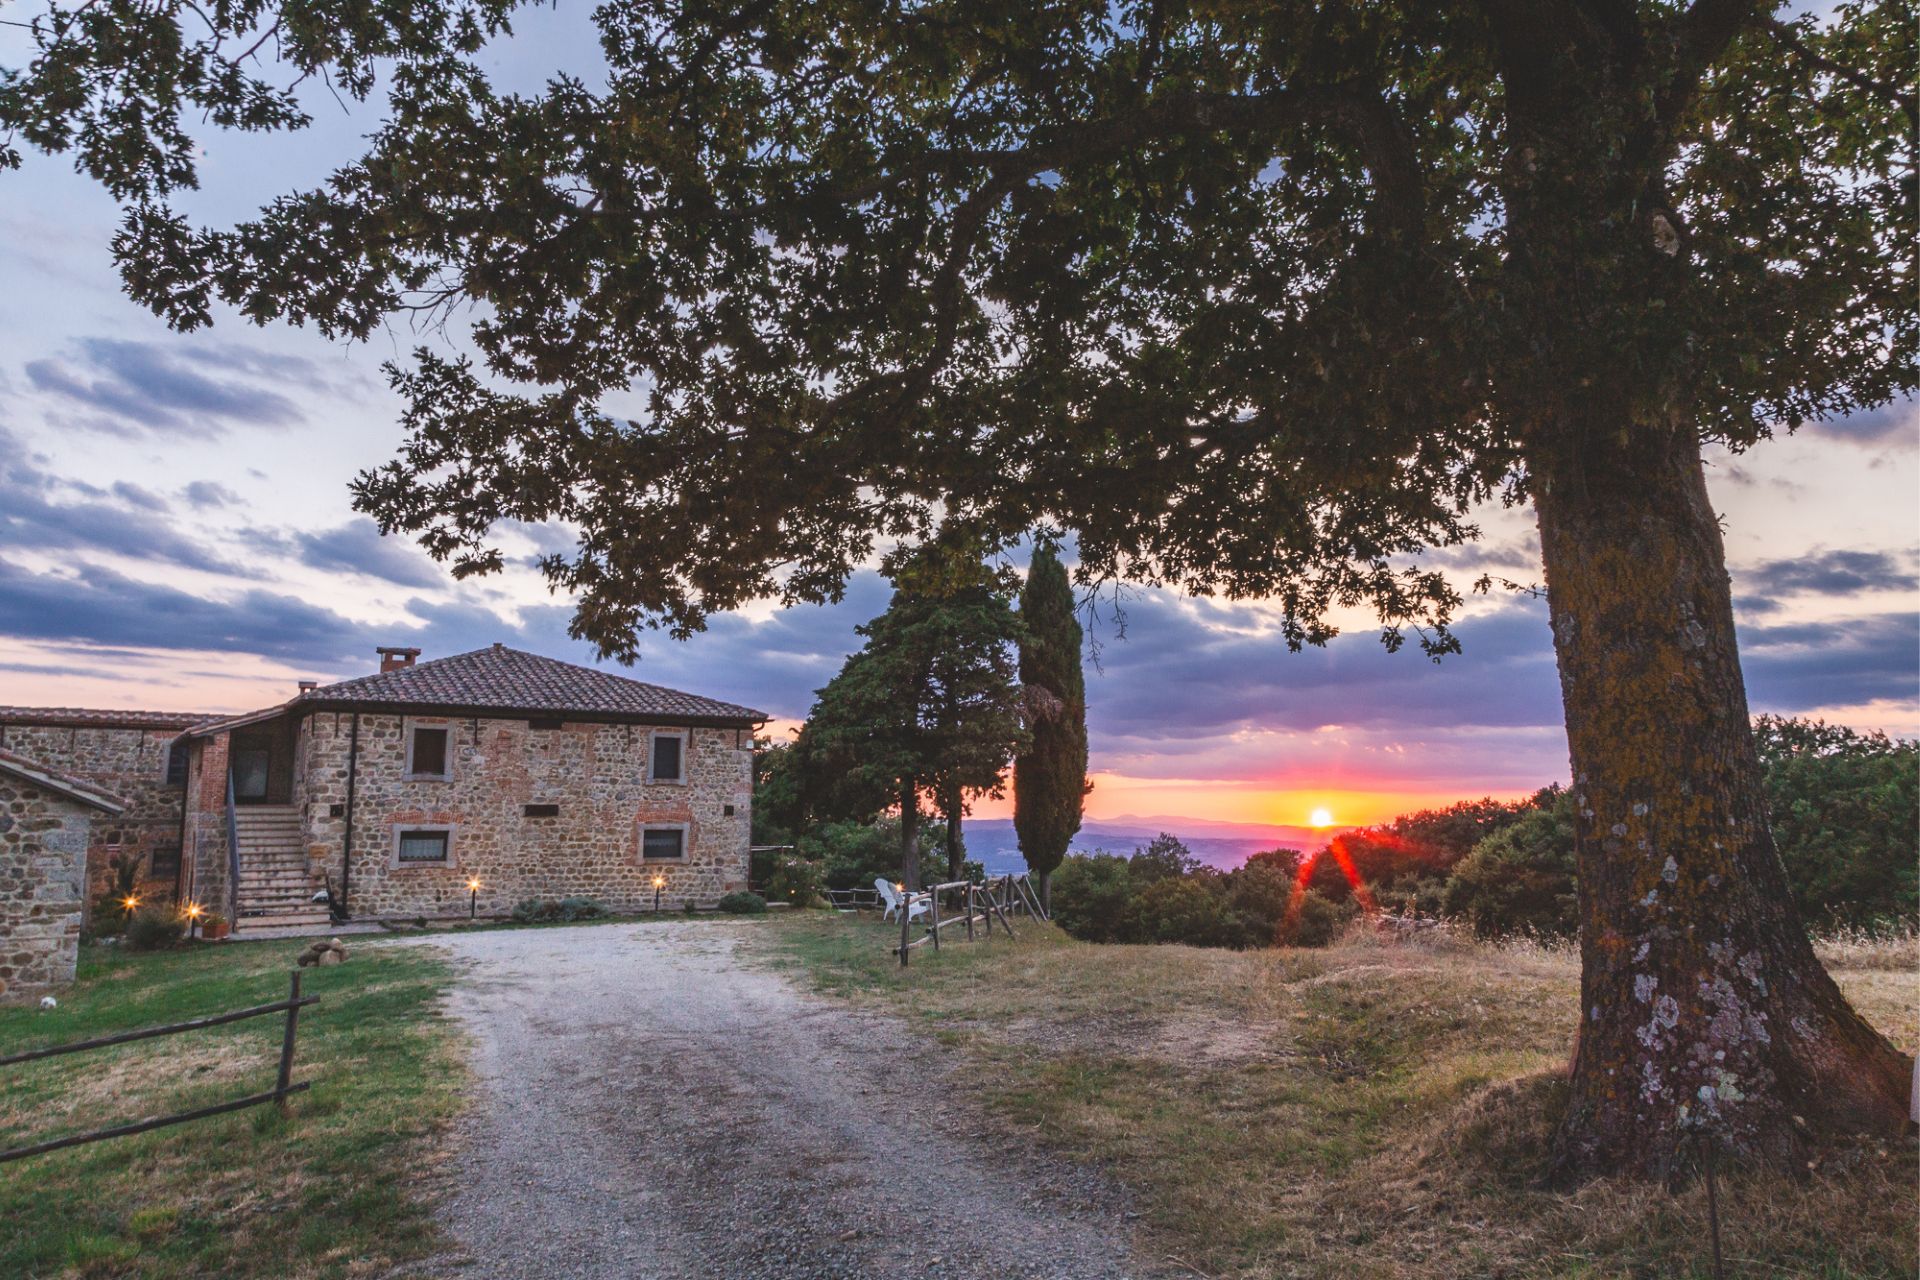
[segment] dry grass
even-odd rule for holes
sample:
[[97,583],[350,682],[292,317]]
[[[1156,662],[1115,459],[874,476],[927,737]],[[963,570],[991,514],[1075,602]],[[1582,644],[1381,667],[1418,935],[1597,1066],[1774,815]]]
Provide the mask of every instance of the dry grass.
[[[903,1010],[961,1055],[962,1076],[1017,1135],[1110,1170],[1139,1200],[1151,1252],[1190,1272],[1225,1277],[1479,1278],[1707,1276],[1705,1194],[1698,1186],[1680,1193],[1604,1180],[1565,1195],[1539,1185],[1577,1002],[1578,958],[1563,944],[1484,946],[1432,934],[1398,944],[1359,934],[1326,951],[1221,952],[1178,947],[1092,947],[1028,925],[1019,938],[919,952],[903,974],[879,928],[814,914],[784,923],[769,936],[826,991]],[[1722,1204],[1731,1275],[1778,1277],[1914,1276],[1916,1268],[1913,1143],[1841,1152],[1796,1182],[1754,1172],[1732,1174]],[[1835,975],[1865,1013],[1907,1049],[1915,1047],[1920,976],[1911,964],[1874,968],[1864,948]]]

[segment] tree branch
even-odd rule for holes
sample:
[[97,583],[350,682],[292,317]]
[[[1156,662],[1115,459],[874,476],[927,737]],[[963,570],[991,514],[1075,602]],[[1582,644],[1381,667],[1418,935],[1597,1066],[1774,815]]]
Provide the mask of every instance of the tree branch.
[[1702,86],[1707,71],[1745,27],[1763,18],[1764,11],[1758,0],[1697,0],[1678,21],[1676,31],[1677,55],[1671,80],[1656,100],[1655,118],[1663,130],[1671,130],[1676,120],[1691,106]]
[[1834,61],[1810,49],[1792,26],[1770,16],[1765,23],[1766,29],[1776,42],[1809,65],[1845,81],[1858,89],[1906,112],[1911,119],[1920,121],[1920,96],[1903,91],[1899,86],[1876,78],[1856,68]]

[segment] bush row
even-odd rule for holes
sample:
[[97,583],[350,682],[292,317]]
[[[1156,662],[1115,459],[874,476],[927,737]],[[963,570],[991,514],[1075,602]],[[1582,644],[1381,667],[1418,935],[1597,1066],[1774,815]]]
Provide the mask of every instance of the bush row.
[[[1483,938],[1516,934],[1571,936],[1579,928],[1574,796],[1551,786],[1520,802],[1481,800],[1405,815],[1385,825],[1348,832],[1311,856],[1283,848],[1255,855],[1246,866],[1224,873],[1200,865],[1175,838],[1164,835],[1132,856],[1075,854],[1054,874],[1052,891],[1055,917],[1072,934],[1097,941],[1178,942],[1213,946],[1316,945],[1326,942],[1367,905],[1407,916],[1454,918]],[[1770,820],[1790,891],[1809,926],[1821,929],[1912,926],[1920,911],[1920,753],[1915,744],[1810,721],[1763,717],[1755,724]]]

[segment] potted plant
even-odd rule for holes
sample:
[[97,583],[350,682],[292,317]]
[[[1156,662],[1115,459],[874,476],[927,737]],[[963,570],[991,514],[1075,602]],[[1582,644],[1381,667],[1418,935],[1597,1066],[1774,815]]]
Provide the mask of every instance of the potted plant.
[[225,938],[230,932],[229,922],[222,916],[217,913],[208,913],[201,918],[200,933],[204,941],[215,941]]

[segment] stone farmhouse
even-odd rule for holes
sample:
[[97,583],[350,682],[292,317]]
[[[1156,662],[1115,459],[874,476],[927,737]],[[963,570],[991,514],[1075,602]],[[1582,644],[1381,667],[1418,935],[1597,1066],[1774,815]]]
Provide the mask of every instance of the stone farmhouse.
[[98,814],[117,819],[126,812],[126,803],[86,781],[34,763],[0,749],[0,1001],[31,995],[73,979],[76,968],[92,821]]
[[[591,897],[616,910],[709,905],[748,881],[753,732],[767,717],[751,709],[496,645],[427,662],[412,648],[381,648],[379,672],[323,687],[307,681],[282,705],[238,716],[0,707],[0,751],[119,806],[95,811],[85,852],[89,900],[110,883],[114,856],[139,858],[143,898],[200,905],[231,918],[236,933],[349,919],[414,919],[503,913],[525,898]],[[11,875],[0,852],[0,901]]]

